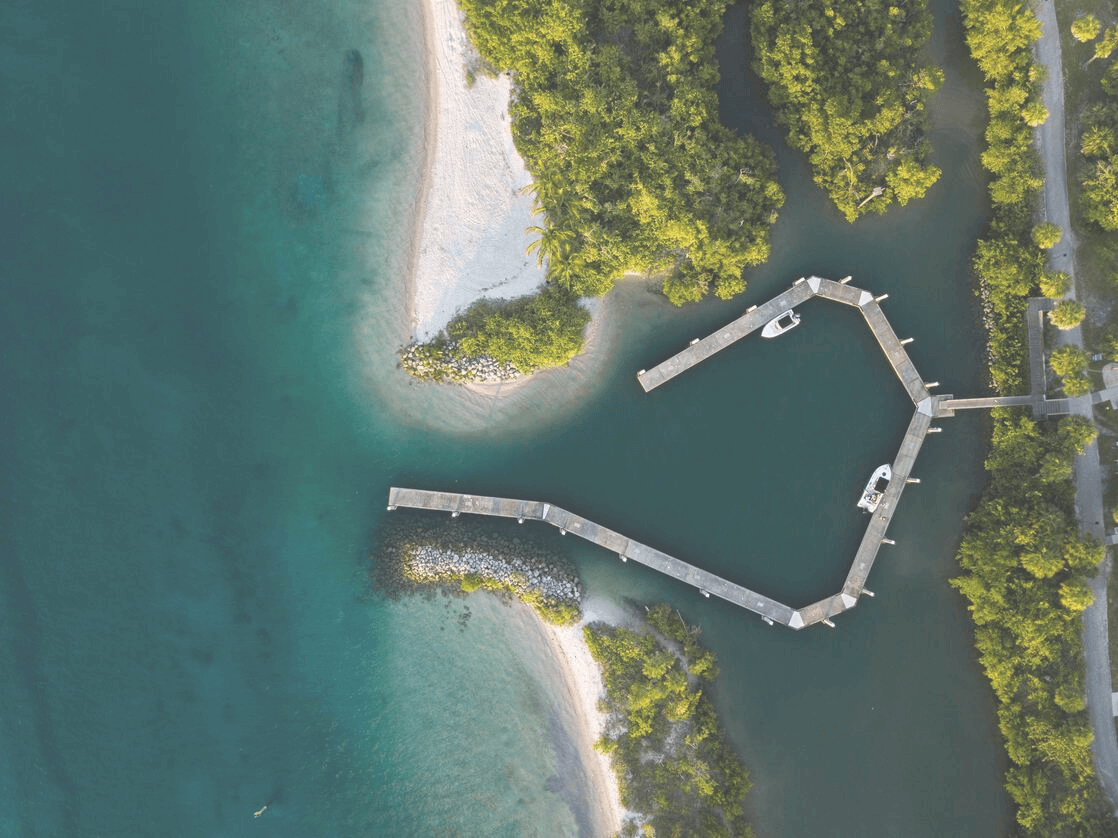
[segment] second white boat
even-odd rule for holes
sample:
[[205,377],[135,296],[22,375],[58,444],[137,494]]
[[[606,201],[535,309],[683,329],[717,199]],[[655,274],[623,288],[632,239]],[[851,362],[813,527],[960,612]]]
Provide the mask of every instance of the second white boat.
[[792,329],[800,323],[800,315],[793,310],[789,309],[771,320],[764,326],[761,333],[763,338],[774,338]]
[[875,512],[882,500],[892,476],[891,464],[883,464],[874,471],[866,485],[862,496],[856,505],[870,513]]

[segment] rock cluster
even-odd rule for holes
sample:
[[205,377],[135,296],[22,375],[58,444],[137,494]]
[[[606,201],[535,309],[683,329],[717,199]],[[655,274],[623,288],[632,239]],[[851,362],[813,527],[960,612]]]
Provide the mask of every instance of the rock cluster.
[[567,556],[550,527],[538,530],[509,521],[402,514],[389,517],[377,534],[376,548],[371,555],[370,575],[377,590],[390,597],[439,589],[454,596],[480,588],[502,591],[530,604],[547,619],[556,622],[567,622],[579,616],[582,590],[576,566]]
[[411,344],[400,351],[400,365],[408,374],[418,379],[446,382],[500,383],[518,378],[522,375],[513,364],[499,361],[489,356],[468,357],[460,349],[456,343],[443,340],[424,344]]
[[506,555],[502,556],[476,550],[457,550],[430,544],[412,546],[404,558],[404,574],[416,583],[459,581],[468,576],[474,576],[495,582],[502,588],[521,594],[535,593],[545,598],[577,605],[581,600],[581,586],[577,577],[564,572],[561,568],[534,559]]

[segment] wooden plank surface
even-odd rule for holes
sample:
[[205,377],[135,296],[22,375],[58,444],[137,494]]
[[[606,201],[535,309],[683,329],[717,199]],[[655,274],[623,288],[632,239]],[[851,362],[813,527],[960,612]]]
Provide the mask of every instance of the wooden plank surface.
[[389,492],[389,509],[402,507],[445,512],[543,520],[570,534],[577,535],[610,551],[707,592],[783,625],[791,625],[794,609],[765,596],[622,535],[554,505],[539,502],[392,487]]

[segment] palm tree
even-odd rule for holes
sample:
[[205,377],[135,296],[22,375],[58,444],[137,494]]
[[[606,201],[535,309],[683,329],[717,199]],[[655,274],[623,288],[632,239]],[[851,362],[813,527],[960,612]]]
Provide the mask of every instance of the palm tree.
[[548,270],[549,274],[554,270],[557,263],[565,260],[569,254],[573,237],[572,232],[568,229],[556,227],[547,220],[544,226],[529,226],[525,232],[538,234],[540,237],[529,244],[526,251],[529,255],[535,251],[537,258],[537,265],[543,267],[545,259],[548,263]]
[[1095,125],[1085,131],[1081,140],[1081,151],[1085,157],[1103,157],[1109,155],[1115,139],[1113,131],[1101,125]]

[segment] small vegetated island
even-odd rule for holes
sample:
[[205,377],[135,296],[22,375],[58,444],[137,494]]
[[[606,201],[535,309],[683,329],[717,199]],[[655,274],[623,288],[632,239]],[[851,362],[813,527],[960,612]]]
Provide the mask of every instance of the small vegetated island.
[[790,145],[808,154],[816,181],[850,222],[867,212],[884,213],[889,206],[922,197],[940,175],[940,169],[928,162],[930,145],[926,139],[926,101],[942,82],[942,70],[919,59],[933,28],[925,1],[901,2],[894,0],[762,0],[751,7],[751,26],[756,71],[768,85],[770,102],[787,130]]
[[516,85],[510,109],[515,143],[534,179],[535,198],[540,214],[535,254],[547,266],[548,290],[539,297],[506,305],[484,302],[451,324],[443,337],[405,356],[405,367],[422,378],[448,376],[447,355],[486,356],[521,373],[564,363],[580,350],[587,317],[577,298],[604,295],[625,274],[662,276],[662,291],[677,306],[711,294],[725,300],[745,290],[744,268],[765,262],[770,252],[770,228],[784,199],[771,150],[751,137],[740,137],[720,123],[714,89],[719,77],[713,46],[729,2],[684,3],[648,0],[461,0],[469,33],[480,55],[496,69],[511,71]]

